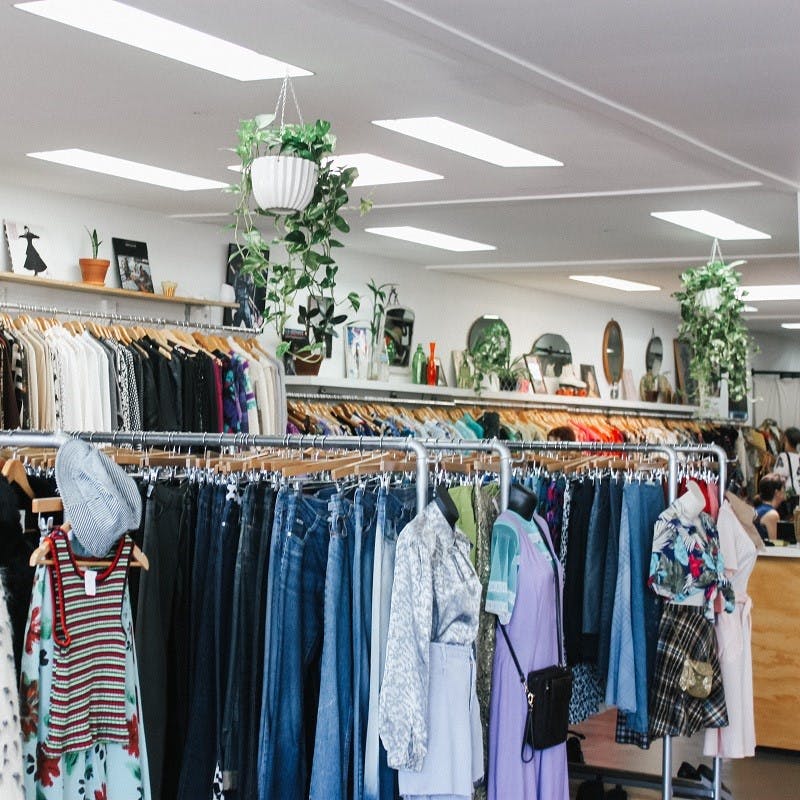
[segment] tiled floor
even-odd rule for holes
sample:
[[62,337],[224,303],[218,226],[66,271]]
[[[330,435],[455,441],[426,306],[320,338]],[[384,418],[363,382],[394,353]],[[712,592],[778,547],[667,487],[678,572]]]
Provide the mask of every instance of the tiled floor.
[[[800,753],[759,749],[755,758],[723,761],[722,782],[731,790],[734,800],[800,800]],[[661,744],[657,743],[647,752],[631,746],[614,744],[615,711],[609,711],[574,727],[588,736],[582,743],[586,764],[612,767],[660,775],[662,751]],[[703,733],[689,739],[673,739],[673,776],[683,760],[693,765],[703,762],[711,766],[712,760],[702,755]],[[654,800],[661,797],[661,793],[642,789],[627,789],[629,800]],[[574,780],[571,784],[571,797],[575,798],[578,785]],[[606,783],[606,789],[613,788]]]

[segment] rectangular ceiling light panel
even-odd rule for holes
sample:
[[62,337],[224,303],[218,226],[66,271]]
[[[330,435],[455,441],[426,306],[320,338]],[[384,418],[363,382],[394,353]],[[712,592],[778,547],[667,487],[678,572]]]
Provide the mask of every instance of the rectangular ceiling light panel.
[[798,322],[794,322],[792,323],[783,323],[782,322],[781,327],[785,329],[794,330],[800,329],[800,323]]
[[660,291],[661,287],[649,284],[631,281],[607,276],[595,275],[570,275],[570,280],[591,284],[626,292],[643,292]]
[[29,157],[86,170],[182,191],[190,191],[225,188],[228,184],[154,166],[80,149],[79,148],[27,153]]
[[358,153],[347,155],[336,155],[329,160],[338,168],[354,167],[358,169],[359,175],[353,186],[361,186],[393,184],[434,180],[441,180],[444,176],[369,153]]
[[228,77],[243,81],[283,78],[288,74],[293,77],[307,76],[313,73],[216,37],[113,0],[38,0],[34,2],[17,3],[15,8],[125,44]]
[[651,212],[651,216],[721,240],[744,240],[771,239],[771,235],[736,222],[730,219],[703,209],[667,212]]
[[434,116],[425,117],[379,120],[374,120],[373,124],[503,167],[541,167],[564,166],[561,162],[443,118]]
[[738,290],[739,297],[747,302],[788,301],[800,300],[800,284],[792,284],[782,285],[778,284],[776,285],[765,285],[743,286]]
[[394,227],[381,227],[365,228],[366,232],[370,233],[456,252],[467,252],[496,250],[495,246],[411,226],[398,226]]

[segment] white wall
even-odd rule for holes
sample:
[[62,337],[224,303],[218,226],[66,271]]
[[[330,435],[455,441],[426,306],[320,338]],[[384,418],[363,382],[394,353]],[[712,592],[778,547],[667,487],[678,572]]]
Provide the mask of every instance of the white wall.
[[[604,397],[609,394],[602,371],[601,348],[604,326],[613,317],[620,323],[624,336],[625,365],[632,368],[636,385],[644,371],[644,350],[653,328],[665,344],[664,370],[669,372],[670,383],[675,384],[672,345],[678,318],[619,307],[606,306],[556,294],[527,290],[475,278],[427,271],[416,266],[368,256],[346,249],[341,254],[340,295],[355,289],[367,299],[366,282],[373,277],[378,283],[397,282],[401,302],[416,311],[415,342],[437,341],[437,351],[449,369],[449,383],[454,384],[449,351],[464,348],[470,323],[481,314],[500,314],[510,327],[514,356],[529,350],[536,337],[547,332],[562,333],[571,345],[574,364],[594,364]],[[100,256],[112,258],[111,236],[147,241],[154,283],[158,292],[161,279],[178,281],[178,294],[216,298],[223,280],[227,241],[231,240],[222,217],[217,225],[188,223],[141,210],[64,195],[0,185],[0,217],[43,226],[56,249],[48,270],[65,280],[79,280],[78,257],[90,255],[84,226],[97,229],[103,241]],[[8,301],[54,304],[64,308],[98,308],[97,297],[47,291],[0,284]],[[124,312],[163,316],[180,314],[180,309],[155,304],[115,302],[109,306]],[[344,376],[342,339],[335,341],[334,357],[323,364],[323,376]],[[120,285],[113,263],[106,283]],[[3,247],[0,269],[9,269],[7,253]],[[369,318],[370,310],[367,301],[358,317]],[[210,312],[205,318],[218,319],[220,311]]]

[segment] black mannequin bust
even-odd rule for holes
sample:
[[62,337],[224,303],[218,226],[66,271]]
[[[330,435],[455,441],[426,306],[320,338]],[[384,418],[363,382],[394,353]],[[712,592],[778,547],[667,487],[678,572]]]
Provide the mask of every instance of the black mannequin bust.
[[454,528],[459,518],[459,512],[446,487],[441,486],[437,487],[435,501],[451,528]]
[[538,499],[535,493],[518,484],[515,484],[510,487],[508,508],[526,520],[532,520],[538,503]]

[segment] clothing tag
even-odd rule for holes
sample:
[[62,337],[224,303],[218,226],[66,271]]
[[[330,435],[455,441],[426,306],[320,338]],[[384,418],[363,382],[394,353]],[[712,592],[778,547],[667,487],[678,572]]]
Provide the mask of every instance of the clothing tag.
[[26,519],[25,518],[26,514],[24,509],[20,509],[18,513],[19,513],[19,516],[20,526],[23,531],[25,530]]
[[87,568],[84,574],[85,584],[85,592],[87,596],[96,596],[96,572]]

